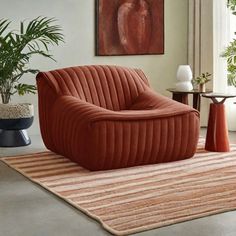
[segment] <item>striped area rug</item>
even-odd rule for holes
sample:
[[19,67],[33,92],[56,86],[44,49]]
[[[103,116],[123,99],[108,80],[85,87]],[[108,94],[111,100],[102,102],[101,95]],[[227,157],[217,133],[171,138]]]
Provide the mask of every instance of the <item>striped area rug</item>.
[[193,158],[186,160],[173,163],[143,166],[117,170],[93,172],[84,169],[74,163],[63,157],[50,152],[45,152],[22,156],[2,158],[4,162],[33,181],[37,183],[63,199],[93,218],[100,222],[104,228],[113,234],[118,235],[126,235],[201,217],[236,209],[236,145],[232,145],[230,153],[220,153],[206,152],[201,141],[196,154]]

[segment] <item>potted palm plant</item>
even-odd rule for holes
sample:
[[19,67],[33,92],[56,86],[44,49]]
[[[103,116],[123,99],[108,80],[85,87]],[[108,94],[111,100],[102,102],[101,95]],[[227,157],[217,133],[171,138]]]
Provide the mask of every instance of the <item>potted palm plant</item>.
[[31,93],[36,94],[36,85],[21,83],[20,81],[23,75],[27,73],[35,74],[39,71],[38,68],[34,69],[29,68],[30,59],[34,56],[39,55],[54,60],[54,59],[49,50],[49,46],[53,45],[57,45],[64,40],[61,27],[55,24],[55,18],[38,17],[28,22],[24,21],[20,23],[20,31],[9,30],[11,22],[7,19],[0,20],[0,95],[2,103],[0,106],[0,146],[21,146],[30,144],[30,141],[25,130],[30,127],[33,121],[33,108],[31,104],[11,104],[10,102],[13,95],[17,93],[23,95]]

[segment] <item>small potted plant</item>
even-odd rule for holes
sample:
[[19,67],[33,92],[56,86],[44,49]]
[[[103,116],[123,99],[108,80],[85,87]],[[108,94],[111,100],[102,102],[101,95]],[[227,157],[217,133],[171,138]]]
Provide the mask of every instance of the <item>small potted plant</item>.
[[212,75],[210,73],[206,72],[207,73],[203,73],[199,76],[193,79],[193,82],[199,86],[199,91],[201,92],[205,92],[206,90],[206,86],[205,88],[206,83],[210,81],[212,79],[208,78]]
[[19,95],[23,95],[36,92],[36,85],[20,83],[20,80],[24,74],[29,73],[35,74],[40,70],[29,68],[29,63],[32,56],[39,55],[54,60],[49,51],[49,45],[57,45],[63,41],[63,35],[61,32],[61,27],[55,24],[55,18],[38,17],[28,22],[24,21],[20,23],[20,30],[18,31],[10,29],[9,28],[11,22],[7,19],[0,20],[0,95],[2,103],[0,106],[0,146],[17,146],[28,145],[31,140],[27,137],[27,133],[22,131],[30,126],[33,121],[33,106],[27,103],[21,104],[10,104],[11,98],[14,94],[18,93]]

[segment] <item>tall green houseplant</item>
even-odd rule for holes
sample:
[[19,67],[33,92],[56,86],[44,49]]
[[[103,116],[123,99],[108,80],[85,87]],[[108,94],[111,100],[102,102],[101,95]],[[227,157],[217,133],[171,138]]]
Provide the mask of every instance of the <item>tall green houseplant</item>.
[[[230,43],[224,52],[223,55],[227,60],[228,79],[228,84],[236,87],[236,39],[233,39],[232,43],[231,41]],[[228,7],[232,12],[232,14],[236,16],[236,0],[228,0]],[[236,32],[235,33],[236,35]]]
[[36,55],[40,55],[54,60],[53,56],[50,54],[49,47],[51,45],[59,45],[59,43],[64,41],[64,37],[60,26],[55,24],[55,18],[38,17],[27,23],[24,21],[20,23],[20,31],[10,30],[9,28],[11,22],[9,20],[5,19],[0,20],[0,92],[2,103],[5,104],[9,103],[12,95],[16,94],[23,95],[27,93],[36,93],[36,86],[27,84],[20,83],[20,79],[24,74],[29,73],[35,74],[40,70],[28,68],[31,57]]

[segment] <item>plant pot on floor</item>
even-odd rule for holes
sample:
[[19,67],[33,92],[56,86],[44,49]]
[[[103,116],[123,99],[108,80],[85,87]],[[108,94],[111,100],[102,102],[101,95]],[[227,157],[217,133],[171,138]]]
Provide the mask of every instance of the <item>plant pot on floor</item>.
[[26,130],[27,129],[32,125],[33,121],[33,104],[23,103],[21,104],[0,104],[0,147],[16,147],[29,145],[31,142]]

